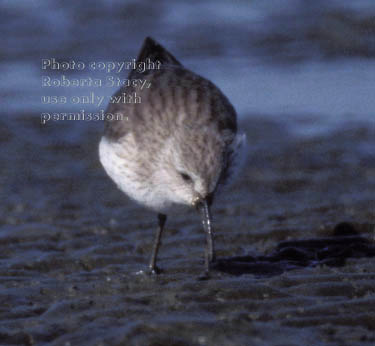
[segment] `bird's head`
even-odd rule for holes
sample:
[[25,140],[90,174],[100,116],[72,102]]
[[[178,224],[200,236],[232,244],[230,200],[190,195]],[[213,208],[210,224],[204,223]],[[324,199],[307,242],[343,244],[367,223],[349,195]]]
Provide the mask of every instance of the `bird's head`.
[[165,144],[163,149],[161,171],[163,176],[161,180],[168,184],[168,189],[171,193],[170,198],[174,203],[195,206],[199,205],[205,199],[210,205],[225,166],[225,142],[222,137],[218,134],[216,129],[207,127],[199,128],[185,128],[175,131]]

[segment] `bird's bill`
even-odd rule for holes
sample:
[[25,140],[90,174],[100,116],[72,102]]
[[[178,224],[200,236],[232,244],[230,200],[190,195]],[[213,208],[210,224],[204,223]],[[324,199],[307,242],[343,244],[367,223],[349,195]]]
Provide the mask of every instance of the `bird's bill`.
[[198,202],[196,206],[199,211],[200,211],[202,219],[203,228],[205,232],[206,236],[206,269],[208,272],[208,267],[210,262],[214,261],[215,257],[214,250],[213,236],[212,225],[212,219],[209,204],[207,200],[208,199],[203,199]]

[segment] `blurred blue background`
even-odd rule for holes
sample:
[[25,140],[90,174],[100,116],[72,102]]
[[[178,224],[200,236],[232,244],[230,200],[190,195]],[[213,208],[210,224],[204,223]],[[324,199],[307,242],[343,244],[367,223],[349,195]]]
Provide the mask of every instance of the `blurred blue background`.
[[[43,106],[40,99],[42,95],[87,94],[91,88],[47,88],[41,88],[41,77],[47,73],[41,69],[41,58],[55,58],[59,61],[80,60],[86,62],[95,60],[120,61],[136,57],[145,36],[151,36],[167,48],[188,68],[214,81],[224,92],[235,106],[240,117],[271,117],[281,120],[300,133],[311,134],[330,129],[339,123],[355,121],[375,122],[375,3],[371,0],[342,1],[330,0],[310,1],[306,0],[260,1],[235,0],[230,2],[222,0],[196,1],[151,1],[97,0],[86,1],[66,0],[0,0],[0,28],[1,36],[0,69],[1,73],[0,90],[3,117],[11,118],[33,114],[38,122],[40,112],[78,112],[82,107],[73,105]],[[82,77],[103,77],[86,70],[63,73]],[[102,88],[101,95],[111,95],[117,88]],[[87,112],[95,109],[86,105]],[[74,128],[83,124],[71,124]],[[119,77],[127,78],[125,73]]]

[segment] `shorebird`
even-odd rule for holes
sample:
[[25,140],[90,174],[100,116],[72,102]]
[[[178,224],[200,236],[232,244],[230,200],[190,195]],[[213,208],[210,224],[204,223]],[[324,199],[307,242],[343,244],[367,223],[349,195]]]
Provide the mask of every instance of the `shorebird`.
[[180,205],[196,208],[201,214],[203,226],[206,236],[205,259],[205,275],[209,274],[210,265],[215,259],[215,253],[210,208],[217,193],[233,176],[239,161],[240,153],[245,146],[245,135],[237,133],[237,122],[235,109],[221,91],[210,81],[184,68],[178,60],[162,46],[149,37],[144,42],[137,59],[137,63],[154,62],[159,68],[150,68],[142,72],[133,69],[127,78],[145,80],[150,84],[150,88],[141,88],[139,83],[134,86],[123,87],[113,96],[118,97],[122,94],[137,94],[142,102],[136,103],[109,103],[106,113],[124,115],[120,120],[106,119],[104,134],[100,142],[99,151],[100,160],[106,172],[123,192],[140,204],[158,213],[158,226],[149,266],[151,273],[159,273],[156,263],[162,234],[168,214]]

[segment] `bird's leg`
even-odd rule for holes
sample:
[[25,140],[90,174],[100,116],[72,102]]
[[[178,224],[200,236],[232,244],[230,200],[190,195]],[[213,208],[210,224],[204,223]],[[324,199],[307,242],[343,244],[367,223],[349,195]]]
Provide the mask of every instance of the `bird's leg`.
[[158,229],[156,235],[155,241],[154,242],[152,255],[151,260],[149,266],[150,272],[153,274],[157,274],[161,271],[157,268],[156,264],[157,256],[161,241],[161,238],[165,223],[166,223],[167,216],[164,214],[160,214],[159,212],[158,217]]

